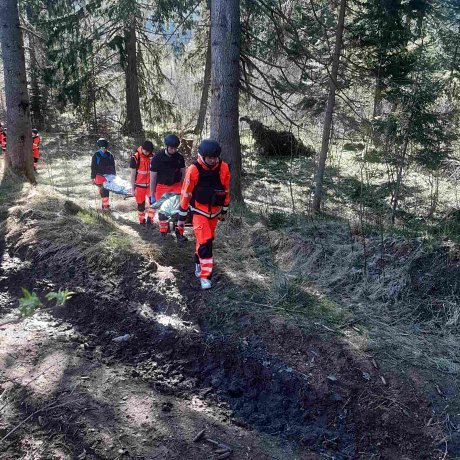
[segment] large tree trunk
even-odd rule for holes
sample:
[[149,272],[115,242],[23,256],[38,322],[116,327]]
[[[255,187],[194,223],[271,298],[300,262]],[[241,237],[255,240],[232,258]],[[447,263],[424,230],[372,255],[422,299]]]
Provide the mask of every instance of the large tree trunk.
[[33,126],[41,131],[44,127],[44,115],[42,105],[42,98],[40,84],[39,80],[40,74],[36,51],[36,39],[30,32],[29,37],[30,52],[29,50],[30,62],[30,76],[31,86],[30,84],[31,94],[30,98],[31,106],[31,119]]
[[329,92],[323,129],[322,144],[316,175],[316,185],[313,200],[313,211],[319,212],[320,208],[323,190],[323,185],[325,168],[329,145],[335,100],[337,82],[337,78],[340,61],[340,56],[342,48],[342,42],[345,18],[345,12],[347,0],[341,0],[340,4],[337,27],[334,52],[331,72],[330,77]]
[[211,7],[211,44],[212,48],[211,79],[211,109],[210,132],[211,138],[217,140],[222,148],[222,158],[230,165],[232,178],[231,183],[231,198],[238,202],[243,202],[241,187],[241,148],[239,134],[239,68],[240,46],[240,9],[239,0],[213,0]]
[[136,24],[135,19],[133,19],[128,26],[125,36],[125,55],[126,59],[125,68],[126,94],[126,111],[125,133],[140,139],[143,135],[143,130],[141,117],[139,91],[139,80],[137,64]]
[[17,0],[1,0],[0,4],[1,8],[0,37],[3,58],[7,112],[7,126],[8,130],[7,139],[6,171],[12,172],[33,182],[34,180],[30,112],[30,105],[27,87],[23,38],[20,27]]
[[206,116],[208,101],[210,84],[211,76],[211,33],[209,30],[208,38],[205,68],[201,98],[200,105],[198,120],[194,129],[194,134],[201,135],[203,129]]
[[[29,52],[29,65],[30,87],[31,120],[32,126],[40,130],[44,130],[44,115],[45,111],[44,104],[46,97],[42,92],[42,86],[40,81],[41,77],[41,71],[38,57],[40,53],[36,51],[43,48],[42,43],[33,31],[29,31],[27,35],[28,36]],[[29,23],[29,27],[32,28],[39,20],[38,15],[33,5],[29,3],[26,7],[27,18]]]

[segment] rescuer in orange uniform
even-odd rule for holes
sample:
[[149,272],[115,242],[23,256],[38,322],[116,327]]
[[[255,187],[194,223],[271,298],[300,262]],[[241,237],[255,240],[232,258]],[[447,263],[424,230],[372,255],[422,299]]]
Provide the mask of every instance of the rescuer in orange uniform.
[[34,162],[34,171],[37,172],[38,162],[38,160],[40,156],[39,145],[41,140],[38,134],[38,130],[34,128],[33,130],[32,128],[32,147]]
[[102,211],[110,211],[109,198],[109,190],[105,189],[102,185],[106,180],[105,175],[116,175],[114,156],[108,151],[108,140],[101,138],[96,142],[99,149],[92,157],[91,172],[91,178],[94,184],[99,188],[99,192],[102,202]]
[[0,122],[0,144],[2,153],[5,153],[6,151],[6,131],[2,124]]
[[146,201],[149,203],[150,199],[150,163],[153,156],[154,147],[152,141],[146,140],[131,157],[130,163],[131,173],[131,185],[137,204],[139,224],[142,225],[149,224],[149,225],[153,224],[155,210],[149,206],[147,212],[147,221],[145,217]]
[[227,213],[230,200],[230,173],[228,165],[220,159],[221,148],[218,142],[210,139],[204,139],[198,147],[198,159],[187,170],[181,194],[178,226],[184,228],[188,209],[193,213],[193,227],[196,239],[195,262],[195,275],[199,277],[202,290],[211,288],[211,278],[213,267],[213,255],[212,244],[218,220],[224,221]]
[[[150,166],[150,204],[154,204],[158,200],[166,193],[175,193],[180,194],[185,174],[185,158],[177,151],[181,141],[175,134],[169,134],[164,139],[165,148],[158,151],[152,159]],[[169,230],[168,217],[159,213],[159,228],[162,235],[166,235]],[[176,235],[178,232],[182,238],[183,235],[183,228],[176,228]]]

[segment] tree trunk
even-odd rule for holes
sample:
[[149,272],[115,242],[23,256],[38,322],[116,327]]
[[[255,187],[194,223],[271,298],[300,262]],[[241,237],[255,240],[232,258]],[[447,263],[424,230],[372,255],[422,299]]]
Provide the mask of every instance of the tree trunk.
[[139,87],[139,80],[137,64],[136,22],[133,18],[125,31],[125,55],[126,59],[125,68],[126,94],[126,111],[125,133],[128,135],[133,136],[139,139],[144,135],[142,124],[140,108]]
[[241,187],[241,148],[239,134],[239,82],[240,34],[240,7],[239,0],[214,0],[211,6],[211,45],[212,49],[211,74],[211,109],[210,132],[211,138],[217,140],[222,148],[222,157],[230,166],[232,178],[231,183],[231,193],[232,199],[238,202],[243,202]]
[[33,168],[32,145],[29,97],[27,87],[23,38],[20,27],[17,0],[1,0],[0,40],[2,48],[7,112],[7,149],[5,170],[27,179],[35,183]]
[[208,38],[206,58],[205,69],[200,105],[198,120],[194,129],[194,134],[201,135],[204,125],[207,110],[209,91],[211,76],[211,36],[209,30]]
[[41,90],[39,80],[40,71],[36,53],[36,40],[33,34],[29,34],[29,41],[30,49],[29,53],[30,59],[30,78],[31,83],[30,87],[31,93],[30,97],[31,107],[31,115],[32,125],[39,130],[44,129],[44,117],[42,107],[42,101]]
[[[92,127],[95,133],[99,133],[99,128],[97,110],[96,102],[97,97],[95,89],[96,87],[96,81],[94,61],[94,55],[91,58],[91,83],[89,89],[89,97],[91,101],[92,109],[92,116],[93,120],[92,123]],[[101,135],[106,135],[106,133],[101,133]]]
[[[34,33],[29,31],[27,35],[28,36],[29,52],[29,65],[30,85],[31,125],[39,130],[44,130],[44,102],[46,99],[42,93],[41,83],[40,80],[41,74],[39,61],[37,55],[37,49],[38,47],[42,48],[42,44]],[[32,4],[28,3],[26,6],[26,12],[30,28],[39,21],[38,15],[35,10]]]
[[409,140],[409,136],[408,138],[407,134],[404,142],[399,160],[399,164],[397,168],[397,173],[395,189],[393,197],[391,220],[392,224],[396,223],[395,222],[398,205],[399,205],[400,191],[402,183],[403,174],[406,158]]
[[329,145],[335,99],[338,72],[340,61],[340,56],[342,48],[342,42],[345,18],[345,12],[347,0],[341,0],[338,18],[334,53],[330,77],[329,92],[323,129],[322,144],[316,175],[316,185],[313,200],[313,211],[319,213],[323,191],[323,185],[325,168]]
[[375,80],[374,94],[373,109],[373,118],[375,118],[381,115],[382,113],[382,98],[383,84],[380,76],[377,76]]

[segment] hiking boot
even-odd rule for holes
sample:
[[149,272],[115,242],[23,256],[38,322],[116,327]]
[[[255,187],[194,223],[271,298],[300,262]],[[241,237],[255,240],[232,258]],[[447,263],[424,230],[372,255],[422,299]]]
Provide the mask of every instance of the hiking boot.
[[182,235],[178,233],[176,233],[176,237],[178,242],[184,242],[188,241],[188,238],[183,235]]
[[198,279],[200,277],[201,269],[201,268],[200,264],[195,264],[195,275]]
[[210,279],[200,278],[201,288],[202,290],[206,290],[211,288],[212,287]]
[[146,221],[146,226],[149,227],[153,227],[153,220],[151,218],[147,218]]

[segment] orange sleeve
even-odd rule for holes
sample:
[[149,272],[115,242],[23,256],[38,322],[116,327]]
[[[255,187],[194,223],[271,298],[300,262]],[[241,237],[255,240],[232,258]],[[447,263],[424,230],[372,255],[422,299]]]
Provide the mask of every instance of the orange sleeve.
[[198,170],[195,165],[190,165],[187,169],[184,181],[182,187],[180,201],[180,207],[182,212],[186,212],[188,209],[190,200],[192,196],[192,193],[197,183],[199,174]]
[[228,209],[228,208],[230,201],[230,193],[231,177],[229,168],[227,163],[223,162],[222,166],[221,167],[221,181],[223,186],[225,187],[226,195],[224,203],[223,210],[225,213]]

